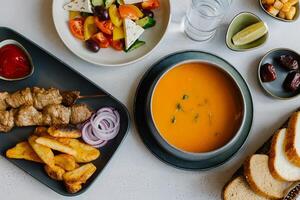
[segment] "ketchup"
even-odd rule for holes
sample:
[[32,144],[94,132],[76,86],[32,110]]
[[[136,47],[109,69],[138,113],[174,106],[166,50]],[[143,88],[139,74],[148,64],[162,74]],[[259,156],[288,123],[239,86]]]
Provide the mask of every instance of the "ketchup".
[[24,77],[30,74],[31,72],[31,65],[27,55],[26,54],[21,48],[15,45],[11,44],[7,45],[6,45],[1,48],[0,49],[0,76],[10,79],[15,79]]

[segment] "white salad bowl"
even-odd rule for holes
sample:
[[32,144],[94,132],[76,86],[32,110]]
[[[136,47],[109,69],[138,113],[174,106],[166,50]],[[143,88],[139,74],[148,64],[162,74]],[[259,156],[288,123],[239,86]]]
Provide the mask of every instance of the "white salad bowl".
[[167,31],[167,29],[170,23],[170,14],[171,10],[170,5],[170,0],[160,0],[161,7],[155,10],[154,11],[156,25],[150,29],[146,29],[140,39],[146,42],[146,44],[139,48],[135,50],[128,53],[114,50],[113,48],[100,49],[100,51],[96,53],[89,51],[85,46],[84,42],[77,39],[72,35],[69,29],[68,23],[69,17],[69,11],[64,10],[63,6],[71,1],[69,0],[53,0],[52,9],[53,20],[58,34],[65,45],[76,55],[82,59],[93,64],[103,66],[121,66],[128,65],[143,59],[151,53],[156,48],[163,38]]

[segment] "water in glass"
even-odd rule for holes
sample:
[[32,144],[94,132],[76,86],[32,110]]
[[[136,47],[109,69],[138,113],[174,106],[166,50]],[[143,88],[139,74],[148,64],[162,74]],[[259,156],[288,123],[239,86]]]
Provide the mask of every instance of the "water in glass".
[[229,9],[231,0],[192,0],[191,5],[186,15],[184,25],[184,30],[188,37],[194,40],[199,41],[205,41],[211,39],[215,34],[216,30],[223,18],[225,14]]

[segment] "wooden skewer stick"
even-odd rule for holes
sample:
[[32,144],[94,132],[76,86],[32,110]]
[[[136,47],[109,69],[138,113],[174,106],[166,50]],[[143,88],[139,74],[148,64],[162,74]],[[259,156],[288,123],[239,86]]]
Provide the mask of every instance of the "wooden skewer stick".
[[65,92],[60,92],[63,98],[63,100],[62,104],[69,107],[75,104],[75,103],[78,99],[95,98],[104,97],[108,95],[103,93],[104,94],[88,95],[80,95],[80,92],[78,91],[63,91]]

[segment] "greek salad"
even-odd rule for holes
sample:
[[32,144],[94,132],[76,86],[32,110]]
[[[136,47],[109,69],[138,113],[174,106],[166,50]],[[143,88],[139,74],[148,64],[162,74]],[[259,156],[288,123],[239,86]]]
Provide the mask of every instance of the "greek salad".
[[159,0],[73,0],[64,6],[64,9],[69,12],[69,22],[68,22],[70,31],[74,37],[84,42],[87,49],[93,52],[97,52],[102,48],[107,48],[111,47],[118,51],[130,52],[146,44],[146,42],[139,39],[145,30],[155,26],[156,22],[154,18],[154,14],[153,10],[159,8],[160,4]]

